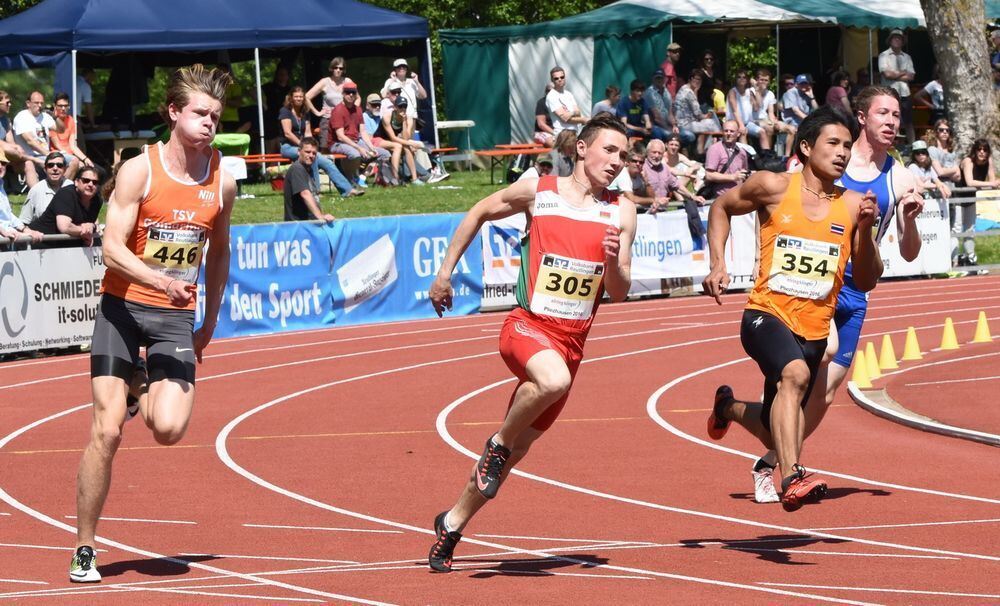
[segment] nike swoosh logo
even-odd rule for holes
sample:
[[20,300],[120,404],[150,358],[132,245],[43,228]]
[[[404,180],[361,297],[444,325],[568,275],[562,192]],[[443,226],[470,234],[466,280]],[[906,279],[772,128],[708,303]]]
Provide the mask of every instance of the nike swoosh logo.
[[175,351],[176,353],[180,353],[190,351],[192,351],[192,348],[176,348],[175,346]]
[[483,491],[487,489],[488,485],[487,483],[483,483],[478,472],[476,474],[476,482],[478,487],[480,491]]
[[78,572],[80,573],[74,572],[70,572],[70,575],[76,577],[85,577],[87,574],[87,572]]

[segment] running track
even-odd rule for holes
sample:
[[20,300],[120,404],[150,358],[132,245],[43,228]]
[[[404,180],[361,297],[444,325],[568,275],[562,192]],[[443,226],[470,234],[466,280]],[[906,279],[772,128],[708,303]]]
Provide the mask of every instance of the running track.
[[[158,447],[138,419],[128,423],[99,533],[102,585],[77,586],[66,581],[75,511],[75,471],[89,426],[88,359],[82,355],[0,365],[0,557],[0,599],[37,603],[237,603],[551,604],[780,603],[977,604],[1000,601],[1000,472],[996,448],[901,427],[860,410],[842,390],[821,429],[807,444],[802,463],[825,472],[831,488],[828,499],[792,514],[751,501],[750,454],[760,448],[737,427],[720,444],[705,441],[704,424],[711,395],[719,382],[731,383],[739,397],[759,395],[761,378],[738,344],[738,323],[745,295],[730,295],[721,308],[705,297],[606,305],[598,315],[572,397],[562,417],[467,531],[451,575],[430,574],[425,565],[434,515],[452,503],[490,431],[497,427],[513,384],[495,349],[502,313],[216,341],[199,371],[198,402],[189,432],[178,447]],[[961,343],[970,340],[977,312],[1000,321],[1000,278],[883,283],[873,297],[865,337],[891,333],[900,353],[906,326],[917,326],[925,351],[937,345],[945,315],[953,317]],[[960,393],[935,387],[935,397],[996,406],[995,393],[987,381],[966,384]],[[963,376],[997,374],[991,362],[962,363]],[[996,345],[978,345],[976,353],[996,353]]]

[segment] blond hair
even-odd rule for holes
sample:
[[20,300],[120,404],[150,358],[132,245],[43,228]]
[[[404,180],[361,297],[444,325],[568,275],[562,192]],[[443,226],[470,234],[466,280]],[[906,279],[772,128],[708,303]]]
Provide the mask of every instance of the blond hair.
[[191,93],[203,93],[225,105],[226,90],[233,82],[233,77],[221,69],[215,68],[209,69],[199,63],[188,67],[179,68],[172,74],[168,83],[165,102],[160,111],[162,117],[172,130],[174,124],[169,115],[167,108],[172,104],[179,110],[184,108],[190,101]]

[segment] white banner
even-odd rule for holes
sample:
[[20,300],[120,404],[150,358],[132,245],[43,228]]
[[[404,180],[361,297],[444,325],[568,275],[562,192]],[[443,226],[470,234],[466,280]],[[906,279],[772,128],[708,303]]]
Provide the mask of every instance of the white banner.
[[485,223],[481,230],[484,272],[482,305],[483,309],[507,308],[516,305],[516,285],[520,270],[521,241],[523,237],[526,223],[524,214],[517,214],[507,218]]
[[917,226],[922,238],[922,245],[918,257],[912,262],[906,261],[900,256],[895,213],[880,244],[880,252],[884,265],[883,277],[929,275],[951,271],[951,247],[948,208],[947,201],[935,199],[925,200],[923,212],[917,217]]
[[59,348],[90,343],[99,299],[100,284],[104,273],[103,257],[100,247],[79,247],[62,249],[28,250],[0,253],[0,354],[46,348]]

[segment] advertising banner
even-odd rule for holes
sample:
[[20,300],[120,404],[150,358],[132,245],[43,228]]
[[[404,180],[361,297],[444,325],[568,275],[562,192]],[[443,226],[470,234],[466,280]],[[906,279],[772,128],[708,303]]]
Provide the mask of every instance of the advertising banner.
[[896,222],[898,215],[894,214],[880,244],[880,252],[884,266],[883,277],[891,277],[925,275],[947,272],[951,270],[951,234],[949,224],[948,204],[946,200],[931,199],[925,201],[923,211],[917,218],[917,226],[921,235],[922,245],[918,257],[912,262],[905,261],[900,254]]

